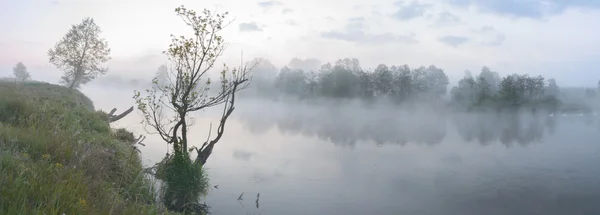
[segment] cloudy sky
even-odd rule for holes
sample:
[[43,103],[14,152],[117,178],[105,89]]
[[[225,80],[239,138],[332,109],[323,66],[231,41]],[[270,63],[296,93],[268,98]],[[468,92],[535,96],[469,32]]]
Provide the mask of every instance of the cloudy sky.
[[112,60],[108,64],[111,74],[129,78],[153,75],[159,65],[165,62],[160,52],[168,47],[170,34],[179,35],[189,33],[181,20],[175,16],[174,9],[180,5],[199,11],[205,8],[222,12],[228,11],[231,23],[222,34],[229,45],[222,61],[236,66],[243,48],[245,59],[260,57],[269,59],[277,66],[285,66],[293,57],[306,58],[317,58],[324,62],[346,57],[357,57],[365,68],[374,68],[378,64],[435,65],[444,69],[454,82],[462,76],[464,70],[479,71],[482,66],[488,66],[502,74],[519,73],[541,74],[557,78],[558,84],[576,86],[595,86],[600,77],[600,0],[399,0],[360,0],[291,0],[287,1],[219,0],[168,1],[164,0],[0,0],[0,61],[0,76],[9,75],[16,62],[23,61],[28,67],[34,78],[55,82],[61,74],[49,64],[46,53],[68,30],[72,24],[77,24],[85,17],[92,17],[103,30],[102,36],[110,42]]

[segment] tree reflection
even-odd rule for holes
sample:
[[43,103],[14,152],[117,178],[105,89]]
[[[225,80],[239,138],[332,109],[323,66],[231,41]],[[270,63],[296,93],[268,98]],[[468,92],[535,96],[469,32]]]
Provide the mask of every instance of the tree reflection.
[[465,113],[453,115],[452,121],[459,135],[466,141],[471,142],[475,141],[482,145],[488,145],[495,142],[499,142],[508,147],[518,144],[523,146],[541,142],[546,134],[556,134],[557,121],[564,121],[572,125],[572,123],[581,123],[587,126],[593,125],[597,117],[591,114],[561,114],[523,113],[501,113],[497,114],[481,113]]
[[264,115],[249,113],[241,113],[238,117],[246,129],[253,133],[262,134],[274,128],[285,135],[299,135],[318,138],[342,146],[354,146],[360,142],[370,142],[380,145],[390,144],[405,145],[409,143],[433,145],[441,143],[446,135],[446,126],[444,116],[440,114],[422,113],[390,112],[383,114],[378,110],[351,112],[334,108],[326,108],[316,111],[305,112],[287,111],[278,115],[273,113]]
[[326,107],[304,106],[305,107],[282,108],[278,111],[260,114],[251,111],[242,113],[237,117],[248,131],[257,134],[262,134],[272,129],[287,135],[299,135],[318,138],[342,146],[354,146],[360,142],[369,142],[379,145],[393,144],[403,146],[407,144],[418,144],[435,145],[441,143],[446,137],[448,128],[457,133],[461,139],[467,142],[475,142],[483,146],[500,143],[508,147],[516,145],[526,146],[530,144],[542,142],[545,135],[556,133],[558,121],[591,125],[596,124],[599,119],[593,115],[583,115],[575,114],[569,115],[557,114],[556,116],[542,113],[459,113],[445,114],[434,111],[404,111],[377,108],[356,110],[340,107]]

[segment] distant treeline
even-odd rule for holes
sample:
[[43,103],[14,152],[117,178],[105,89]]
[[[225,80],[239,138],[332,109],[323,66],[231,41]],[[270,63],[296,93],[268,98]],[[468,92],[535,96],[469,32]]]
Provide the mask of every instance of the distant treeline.
[[307,72],[300,69],[292,69],[288,67],[283,67],[277,76],[274,81],[274,86],[278,92],[302,98],[313,97],[340,98],[347,98],[352,99],[356,98],[365,99],[380,98],[385,97],[397,102],[419,99],[420,100],[437,100],[447,93],[447,87],[449,83],[448,78],[442,69],[433,66],[411,69],[408,65],[398,66],[392,66],[380,65],[372,71],[364,70],[357,59],[346,59],[337,60],[334,64],[329,63],[323,64],[318,71],[311,71]]
[[554,79],[548,79],[542,76],[534,76],[513,74],[505,77],[500,77],[498,73],[491,70],[487,67],[483,67],[479,74],[474,76],[468,70],[457,85],[448,91],[449,80],[443,69],[434,66],[411,68],[407,65],[398,66],[381,64],[372,70],[363,69],[357,59],[344,58],[332,63],[323,64],[319,69],[306,71],[301,68],[284,67],[277,73],[276,68],[269,63],[261,63],[257,68],[253,87],[258,95],[267,96],[278,96],[293,97],[302,99],[311,98],[346,99],[362,99],[367,101],[384,98],[399,104],[411,101],[447,103],[451,107],[468,110],[484,110],[520,109],[556,111],[561,103],[559,98],[560,90]]
[[[301,60],[295,57],[288,66],[278,69],[267,60],[263,59],[254,59],[258,63],[253,71],[252,90],[242,93],[246,95],[253,92],[257,96],[275,98],[315,99],[339,100],[348,99],[357,99],[367,102],[383,99],[398,104],[410,104],[414,102],[442,104],[460,110],[543,110],[553,112],[558,111],[562,107],[571,111],[589,110],[586,104],[568,101],[563,104],[562,99],[570,97],[564,95],[554,79],[541,76],[535,76],[516,74],[500,77],[498,73],[484,66],[476,76],[466,70],[465,75],[452,89],[448,89],[449,80],[443,69],[433,66],[412,68],[407,65],[390,65],[380,64],[374,69],[363,69],[358,59],[350,58],[340,59],[333,63],[322,64],[317,60],[313,59]],[[597,90],[588,88],[585,91],[585,97],[594,98],[600,87],[600,82]],[[166,70],[163,65],[157,74],[158,79],[163,81]]]
[[458,85],[451,90],[451,102],[457,106],[468,109],[503,109],[507,108],[512,109],[527,108],[532,110],[543,109],[551,112],[555,112],[560,104],[558,97],[560,90],[554,79],[550,79],[546,80],[543,76],[530,77],[529,75],[521,75],[515,74],[500,78],[498,73],[490,71],[488,67],[484,67],[479,75],[474,78],[468,71],[463,79],[459,81]]

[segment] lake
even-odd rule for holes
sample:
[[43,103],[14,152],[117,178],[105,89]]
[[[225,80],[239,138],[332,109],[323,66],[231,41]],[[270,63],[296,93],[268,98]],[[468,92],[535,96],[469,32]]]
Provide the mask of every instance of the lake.
[[[424,107],[417,107],[410,111],[398,110],[388,106],[360,107],[354,104],[344,105],[315,105],[247,99],[239,102],[227,125],[224,137],[217,145],[207,164],[211,185],[218,185],[218,189],[213,188],[206,200],[213,214],[328,214],[335,215],[358,214],[472,215],[561,214],[600,214],[600,118],[597,114],[581,115],[577,114],[549,116],[544,114],[532,115],[452,114],[437,113]],[[104,89],[92,86],[81,90],[95,102],[96,108],[109,110],[115,107],[122,111],[132,105],[132,90]],[[164,157],[168,147],[155,136],[147,135],[146,146],[141,148],[145,165],[152,165]],[[210,122],[216,125],[218,110],[213,110],[198,114],[191,138],[198,145],[205,141]],[[113,125],[145,134],[139,114],[133,113]],[[258,208],[256,202],[258,192],[260,196]],[[241,193],[243,200],[237,200]]]

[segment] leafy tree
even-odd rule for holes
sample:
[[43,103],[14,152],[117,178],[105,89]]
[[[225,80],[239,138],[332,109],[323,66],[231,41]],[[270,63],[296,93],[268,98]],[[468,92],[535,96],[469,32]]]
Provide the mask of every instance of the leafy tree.
[[30,75],[25,65],[21,62],[18,62],[14,68],[13,66],[13,74],[16,80],[22,81],[22,82],[26,81],[30,79]]
[[286,67],[282,68],[275,82],[275,86],[279,89],[284,93],[297,96],[304,96],[306,92],[307,88],[307,77],[304,71],[299,69],[293,70],[286,66]]
[[100,65],[109,60],[110,49],[106,40],[100,37],[101,29],[92,18],[86,18],[79,24],[73,25],[64,37],[56,44],[54,48],[48,51],[49,61],[59,69],[64,71],[61,82],[70,88],[78,88],[99,76],[106,74],[107,68]]
[[453,101],[458,104],[465,106],[470,106],[474,105],[476,98],[477,84],[470,71],[465,71],[465,75],[451,91],[451,96]]
[[482,79],[486,81],[489,84],[491,92],[496,93],[498,90],[498,86],[501,80],[499,75],[497,72],[491,71],[492,70],[488,67],[483,67],[481,73],[479,74],[478,79]]
[[447,85],[449,84],[449,80],[442,68],[438,68],[432,65],[427,68],[426,73],[425,81],[426,85],[426,89],[429,93],[429,94],[435,98],[439,98],[441,96],[445,95],[447,92]]
[[548,84],[545,91],[547,95],[555,97],[558,97],[560,93],[560,89],[558,85],[556,83],[555,79],[551,78],[552,79],[548,79]]
[[374,75],[373,73],[374,78],[373,83],[374,91],[377,95],[378,96],[387,96],[391,94],[393,89],[393,82],[394,80],[393,75],[389,68],[384,64],[381,64],[377,66],[377,67],[374,71]]
[[374,86],[374,81],[375,77],[369,73],[365,71],[359,71],[358,74],[358,82],[360,83],[358,87],[360,88],[359,96],[364,99],[368,100],[374,98],[375,87]]
[[157,79],[158,85],[165,85],[169,83],[169,76],[168,69],[166,65],[161,65],[157,70],[155,77]]
[[499,95],[500,99],[505,103],[503,104],[514,105],[519,105],[522,98],[521,97],[522,93],[520,93],[519,84],[519,76],[517,75],[512,75],[504,78],[503,79],[500,84],[500,88]]
[[[237,69],[230,70],[226,66],[220,73],[220,83],[214,88],[218,90],[211,91],[212,82],[208,74],[225,49],[224,40],[219,34],[225,26],[223,21],[227,13],[215,14],[208,10],[198,13],[182,6],[175,9],[176,14],[195,32],[191,37],[183,36],[178,37],[172,36],[172,42],[168,50],[164,52],[168,57],[172,65],[169,74],[170,78],[168,84],[160,84],[156,77],[153,81],[153,88],[146,90],[147,94],[144,98],[137,90],[134,97],[138,108],[144,115],[144,122],[168,144],[172,146],[172,154],[168,154],[157,169],[157,177],[165,181],[163,200],[169,209],[180,211],[191,211],[201,195],[206,194],[207,188],[203,176],[202,167],[207,161],[215,146],[223,136],[227,119],[234,111],[236,93],[248,86],[249,82],[248,72],[252,69],[244,66]],[[203,109],[223,104],[223,112],[214,136],[209,135],[208,139],[199,147],[195,147],[188,137],[189,131],[194,121],[192,114]],[[194,149],[197,153],[197,157],[191,162],[190,154]]]
[[359,60],[346,58],[336,61],[335,65],[331,65],[330,63],[323,65],[321,69],[321,79],[320,87],[322,91],[321,94],[327,96],[339,98],[356,98],[360,93],[359,75],[362,71]]
[[493,99],[493,85],[489,83],[488,83],[487,79],[479,75],[475,84],[476,88],[475,89],[475,100],[474,104],[479,106]]
[[391,66],[391,70],[394,75],[393,89],[392,91],[393,97],[397,102],[401,102],[406,100],[410,98],[413,92],[413,86],[410,67],[407,64],[402,66]]
[[253,84],[249,87],[251,92],[260,95],[272,95],[274,90],[273,89],[273,85],[276,79],[277,75],[277,69],[269,60],[261,58],[254,58],[251,62],[257,66],[253,70],[252,82]]

